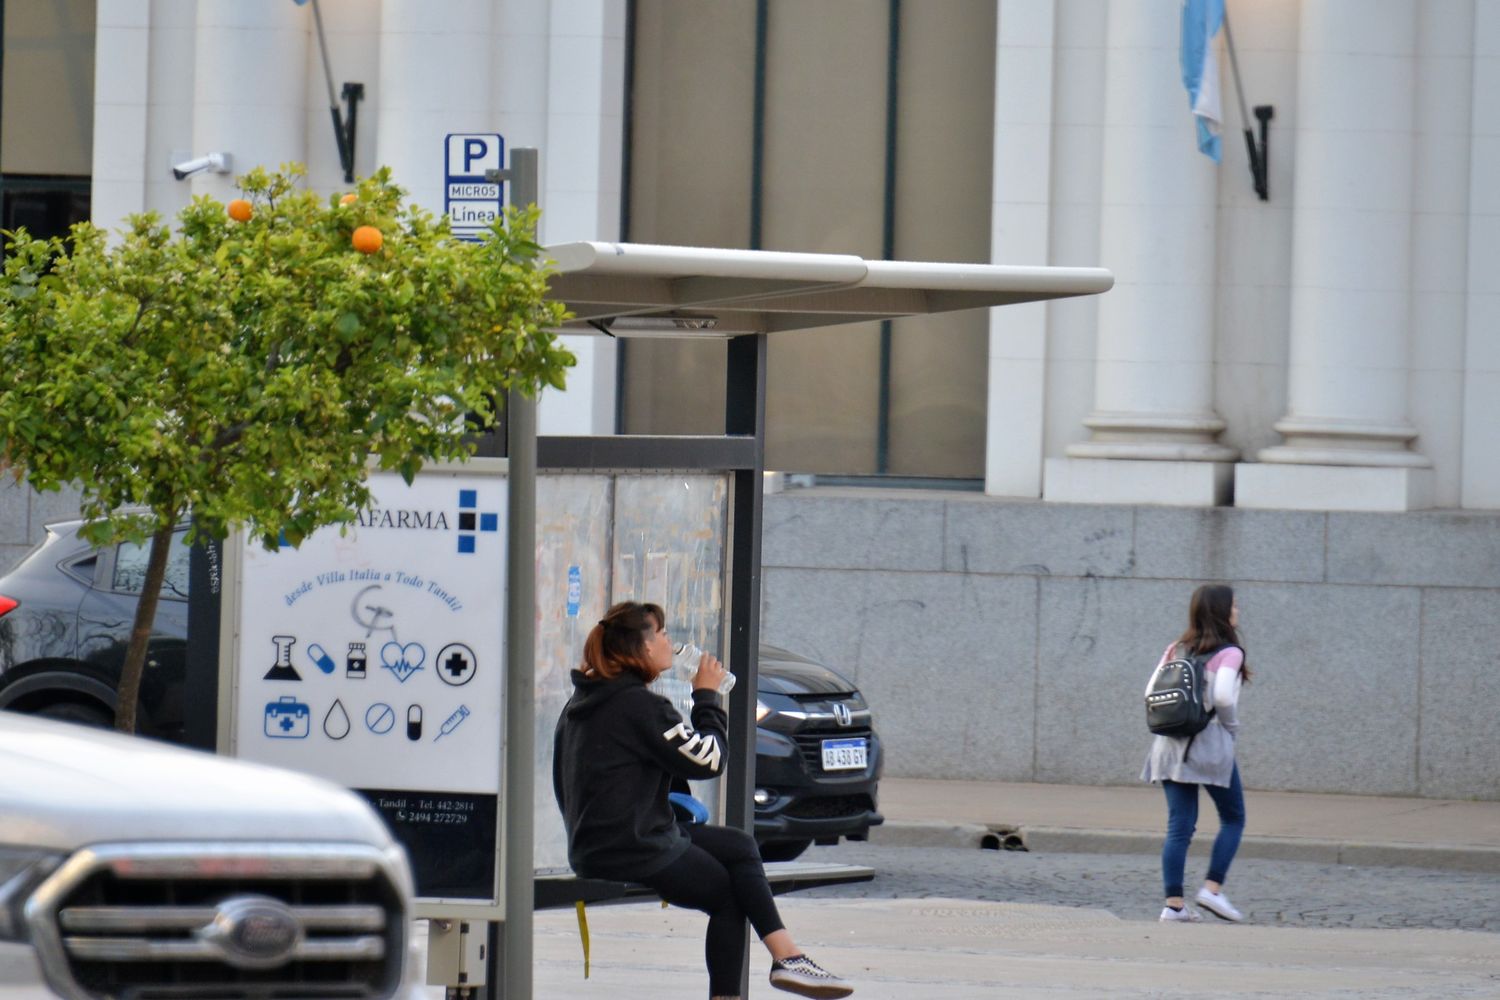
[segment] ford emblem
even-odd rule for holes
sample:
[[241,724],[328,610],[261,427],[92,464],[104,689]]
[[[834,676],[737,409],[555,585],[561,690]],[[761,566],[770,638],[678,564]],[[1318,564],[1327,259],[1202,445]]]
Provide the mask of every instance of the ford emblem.
[[271,968],[284,964],[294,957],[303,938],[303,928],[295,913],[281,901],[265,896],[244,895],[229,898],[219,903],[213,921],[199,931],[199,936],[215,945],[227,963],[240,968],[255,969]]

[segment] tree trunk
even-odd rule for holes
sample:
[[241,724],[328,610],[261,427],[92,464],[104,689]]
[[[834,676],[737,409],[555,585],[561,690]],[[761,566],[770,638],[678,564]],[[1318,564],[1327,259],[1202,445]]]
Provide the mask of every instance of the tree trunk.
[[146,573],[120,678],[115,728],[121,732],[133,734],[136,730],[139,695],[151,635],[174,533],[176,518],[172,517],[165,520],[152,537]]

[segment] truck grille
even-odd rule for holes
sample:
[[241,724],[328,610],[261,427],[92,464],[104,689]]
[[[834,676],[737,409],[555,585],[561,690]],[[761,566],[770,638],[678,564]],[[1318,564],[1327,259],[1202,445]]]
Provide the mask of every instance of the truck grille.
[[27,919],[49,983],[64,997],[94,1000],[284,1000],[310,998],[384,998],[398,990],[405,949],[407,918],[400,889],[407,879],[399,857],[362,845],[202,844],[127,844],[90,847],[73,856],[37,890],[27,905]]

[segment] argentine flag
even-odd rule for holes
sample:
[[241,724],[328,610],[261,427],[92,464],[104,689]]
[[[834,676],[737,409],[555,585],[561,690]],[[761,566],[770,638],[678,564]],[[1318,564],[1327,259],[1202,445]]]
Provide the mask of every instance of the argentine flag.
[[1224,21],[1224,0],[1182,0],[1180,58],[1184,84],[1189,96],[1191,109],[1195,117],[1199,150],[1217,163],[1221,161],[1221,110],[1218,63],[1213,41]]

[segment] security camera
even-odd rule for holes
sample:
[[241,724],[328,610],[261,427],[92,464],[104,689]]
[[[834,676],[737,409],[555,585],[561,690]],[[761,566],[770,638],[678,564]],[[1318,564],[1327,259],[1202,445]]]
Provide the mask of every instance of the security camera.
[[231,171],[232,157],[227,153],[211,153],[203,156],[187,160],[173,165],[172,170],[173,176],[178,180],[183,180],[195,174],[205,171],[210,170],[216,173],[227,173]]

